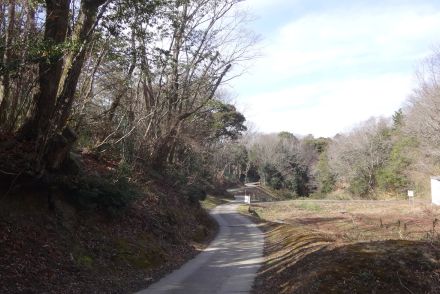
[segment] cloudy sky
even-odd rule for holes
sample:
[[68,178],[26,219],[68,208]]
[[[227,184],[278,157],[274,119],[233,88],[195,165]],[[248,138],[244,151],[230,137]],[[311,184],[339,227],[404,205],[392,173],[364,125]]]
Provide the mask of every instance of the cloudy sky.
[[418,63],[440,46],[440,1],[428,0],[247,0],[244,4],[257,19],[249,26],[262,37],[262,57],[254,61],[247,73],[232,81],[232,90],[237,96],[236,100],[239,108],[260,132],[290,131],[296,134],[322,136],[332,136],[339,132],[346,131],[355,124],[372,116],[389,116],[400,107],[416,84],[414,73]]

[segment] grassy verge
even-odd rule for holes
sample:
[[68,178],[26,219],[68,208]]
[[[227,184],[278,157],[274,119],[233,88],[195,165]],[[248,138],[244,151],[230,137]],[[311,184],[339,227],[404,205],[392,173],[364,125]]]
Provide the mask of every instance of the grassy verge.
[[227,199],[225,197],[221,197],[209,195],[202,201],[200,201],[201,206],[206,210],[208,210],[208,211],[213,209],[217,206],[223,204],[228,203]]

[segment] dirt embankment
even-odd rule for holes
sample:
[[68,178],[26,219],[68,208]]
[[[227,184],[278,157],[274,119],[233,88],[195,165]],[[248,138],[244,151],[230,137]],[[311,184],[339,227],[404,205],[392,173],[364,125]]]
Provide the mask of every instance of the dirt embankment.
[[152,180],[144,184],[143,194],[119,213],[113,216],[94,210],[82,210],[64,199],[64,194],[53,195],[49,206],[45,191],[27,190],[11,191],[4,197],[0,197],[0,293],[130,293],[145,288],[164,274],[179,266],[196,254],[215,233],[215,224],[200,206],[182,197],[181,193],[161,180]]
[[337,217],[333,215],[338,208],[336,204],[294,202],[281,204],[267,204],[256,209],[255,215],[280,222],[279,216],[283,217],[283,223],[266,222],[261,225],[266,233],[265,254],[265,262],[260,271],[254,287],[254,293],[410,293],[440,293],[440,245],[433,220],[428,217],[436,216],[437,210],[432,211],[423,206],[418,207],[404,207],[404,203],[385,206],[377,204],[379,208],[373,209],[374,203],[361,207],[366,204],[344,203],[338,204],[343,214]]

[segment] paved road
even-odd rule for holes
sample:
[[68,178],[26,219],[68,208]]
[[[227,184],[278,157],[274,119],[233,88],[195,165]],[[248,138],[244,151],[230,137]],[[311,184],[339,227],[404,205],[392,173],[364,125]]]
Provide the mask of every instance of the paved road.
[[211,213],[220,226],[218,235],[212,242],[209,247],[178,270],[175,271],[149,287],[145,290],[138,292],[143,294],[156,293],[188,293],[192,294],[203,293],[246,293],[250,292],[256,273],[260,266],[262,261],[263,246],[264,240],[262,232],[248,219],[237,213],[236,210],[238,204],[232,204],[219,205]]

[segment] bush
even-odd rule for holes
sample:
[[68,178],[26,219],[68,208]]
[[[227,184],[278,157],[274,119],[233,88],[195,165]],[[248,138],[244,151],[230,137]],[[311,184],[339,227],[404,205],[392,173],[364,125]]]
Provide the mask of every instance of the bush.
[[319,192],[324,194],[329,193],[334,189],[336,181],[335,176],[330,169],[328,157],[326,152],[324,152],[320,154],[319,160],[317,166],[317,177],[319,189]]
[[198,203],[198,201],[202,201],[206,199],[207,195],[206,191],[201,188],[194,185],[190,185],[188,186],[187,186],[183,189],[182,194],[192,203]]
[[132,201],[140,196],[140,191],[132,184],[128,182],[126,178],[122,178],[115,181],[114,182],[108,179],[97,176],[83,176],[75,181],[67,182],[61,187],[65,192],[69,201],[81,209],[94,210],[101,210],[106,212],[113,216],[118,214],[129,205]]
[[358,176],[352,179],[351,179],[350,183],[349,190],[354,195],[363,197],[369,194],[371,188],[368,177],[360,174]]

